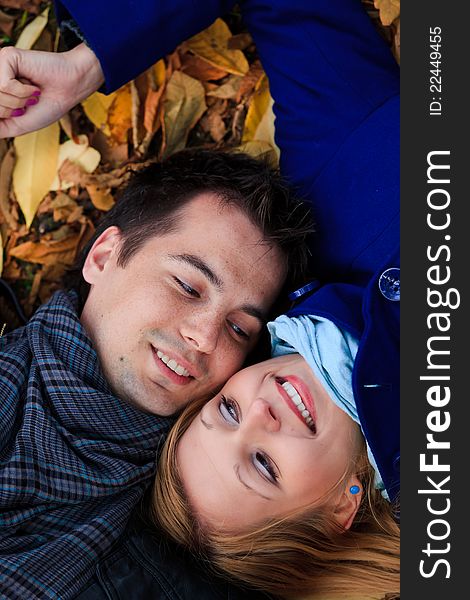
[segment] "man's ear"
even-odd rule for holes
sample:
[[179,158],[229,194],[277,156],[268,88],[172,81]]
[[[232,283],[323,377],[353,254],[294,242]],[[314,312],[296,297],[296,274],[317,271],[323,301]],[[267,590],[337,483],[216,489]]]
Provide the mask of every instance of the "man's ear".
[[357,476],[353,475],[346,483],[342,493],[339,498],[334,510],[334,516],[338,523],[346,530],[350,528],[353,522],[357,512],[360,506],[364,491],[360,482]]
[[116,256],[119,245],[121,241],[121,233],[118,227],[113,226],[106,229],[96,240],[88,253],[84,263],[82,271],[83,277],[88,284],[95,284],[103,272],[108,262]]

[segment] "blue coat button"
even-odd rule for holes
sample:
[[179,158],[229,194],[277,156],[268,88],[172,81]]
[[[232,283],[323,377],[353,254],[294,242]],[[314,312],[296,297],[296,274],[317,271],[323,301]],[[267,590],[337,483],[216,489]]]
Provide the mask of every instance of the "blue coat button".
[[400,301],[400,268],[389,268],[382,273],[379,279],[378,283],[380,291],[385,298],[392,301]]

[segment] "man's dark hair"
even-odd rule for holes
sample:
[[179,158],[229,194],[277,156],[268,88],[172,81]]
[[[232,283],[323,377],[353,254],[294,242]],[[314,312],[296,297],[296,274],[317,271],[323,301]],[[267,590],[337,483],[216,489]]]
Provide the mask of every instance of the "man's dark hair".
[[279,247],[288,259],[288,289],[297,284],[305,274],[308,256],[307,238],[314,228],[309,208],[295,196],[278,173],[266,163],[242,153],[230,153],[213,150],[182,150],[160,163],[156,162],[133,174],[129,182],[120,194],[114,206],[102,219],[93,236],[82,251],[75,267],[66,280],[66,285],[78,289],[83,303],[88,295],[89,286],[83,279],[81,271],[88,252],[99,235],[110,226],[117,226],[123,235],[117,263],[124,267],[135,253],[152,237],[170,233],[176,229],[179,223],[179,215],[187,203],[200,193],[211,192],[218,196],[222,205],[227,204],[237,206],[262,233],[265,241]]

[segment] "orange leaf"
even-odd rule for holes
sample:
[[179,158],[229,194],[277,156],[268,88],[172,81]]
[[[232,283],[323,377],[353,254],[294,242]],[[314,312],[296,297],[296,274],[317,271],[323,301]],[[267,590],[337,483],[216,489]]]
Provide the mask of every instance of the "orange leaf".
[[110,137],[116,144],[125,143],[127,140],[128,131],[132,128],[132,100],[130,86],[131,85],[127,84],[116,92],[116,96],[112,104],[109,109],[108,116],[108,124],[110,131]]
[[74,235],[60,241],[50,241],[42,239],[39,243],[28,241],[14,248],[10,251],[10,255],[14,257],[25,261],[47,265],[58,263],[69,265],[73,264],[75,258],[77,246],[79,239],[79,235]]
[[103,211],[107,211],[111,209],[115,201],[113,196],[108,188],[103,188],[93,184],[88,184],[86,188],[93,204],[96,208]]

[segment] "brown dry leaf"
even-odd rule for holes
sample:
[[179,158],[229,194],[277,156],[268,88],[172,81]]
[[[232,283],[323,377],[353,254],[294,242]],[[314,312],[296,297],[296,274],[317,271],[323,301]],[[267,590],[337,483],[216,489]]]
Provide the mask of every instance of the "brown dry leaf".
[[250,67],[249,71],[241,80],[237,98],[237,103],[242,99],[240,98],[249,96],[256,87],[260,80],[264,76],[264,71],[259,61],[255,61]]
[[219,86],[215,89],[207,92],[207,95],[210,96],[223,99],[230,99],[235,100],[238,96],[241,84],[243,78],[239,76],[235,75],[230,75],[226,82]]
[[106,137],[102,131],[96,130],[90,134],[90,145],[96,149],[101,154],[101,164],[109,163],[105,166],[113,168],[127,161],[129,157],[129,151],[128,144],[112,145],[108,137]]
[[233,74],[242,75],[246,74],[249,69],[249,65],[243,53],[239,50],[232,50],[228,48],[228,43],[232,35],[227,25],[222,19],[218,18],[211,26],[188,40],[184,46],[188,48],[195,54],[213,65]]
[[229,49],[233,49],[244,50],[250,46],[253,42],[253,37],[247,32],[237,34],[233,36],[228,40],[227,44]]
[[14,24],[15,20],[15,17],[7,14],[4,11],[0,10],[0,29],[3,33],[9,37],[11,37]]
[[49,7],[48,7],[39,15],[23,29],[15,45],[15,47],[26,50],[30,50],[36,41],[37,41],[47,24],[48,20]]
[[103,211],[107,211],[111,209],[115,202],[115,201],[110,189],[105,187],[101,187],[97,185],[91,184],[87,184],[86,188],[93,204],[97,209]]
[[59,139],[60,129],[59,124],[55,122],[47,127],[28,134],[16,137],[14,143],[17,158],[13,173],[13,188],[18,202],[25,217],[27,228],[31,225],[38,206],[41,201],[49,190],[56,174],[59,149]]
[[166,79],[166,67],[164,59],[160,59],[150,70],[150,76],[149,78],[152,83],[153,81],[153,88],[155,92],[159,88],[165,83]]
[[10,250],[10,256],[29,262],[47,265],[59,263],[70,265],[74,262],[79,239],[79,235],[76,234],[63,240],[57,241],[42,239],[38,242],[27,241]]
[[34,14],[38,14],[40,6],[42,0],[1,0],[2,7],[14,8],[24,10],[30,13]]
[[227,70],[217,67],[196,55],[185,53],[181,55],[181,61],[182,65],[181,70],[190,76],[201,81],[218,80],[227,75]]
[[0,166],[0,213],[2,213],[5,220],[11,229],[16,230],[18,227],[18,222],[13,216],[11,210],[9,195],[12,177],[12,174],[15,163],[15,156],[14,149],[12,146],[4,157]]
[[207,112],[202,118],[200,122],[201,127],[204,131],[209,132],[213,140],[217,143],[221,142],[224,137],[226,133],[226,126],[221,116],[221,113],[217,109],[217,107],[211,107]]
[[0,276],[1,276],[3,269],[3,241],[1,231],[0,233]]
[[127,142],[128,132],[132,127],[132,101],[130,85],[128,83],[115,92],[115,97],[109,109],[107,123],[110,130],[110,137],[113,142],[117,144],[121,144]]
[[168,156],[175,152],[184,148],[186,143],[187,137],[190,131],[206,110],[205,93],[203,86],[200,82],[179,71],[175,71],[172,75],[167,85],[164,103],[164,123],[165,139],[164,156]]
[[374,5],[379,11],[380,19],[381,23],[385,26],[391,25],[394,20],[400,15],[400,0],[374,0]]
[[108,120],[108,112],[116,96],[116,93],[106,95],[96,92],[82,102],[82,106],[86,115],[99,131],[100,129],[106,135],[110,136],[110,130],[107,122]]
[[396,26],[394,38],[394,55],[396,59],[398,64],[400,64],[400,18],[398,18],[396,22]]

